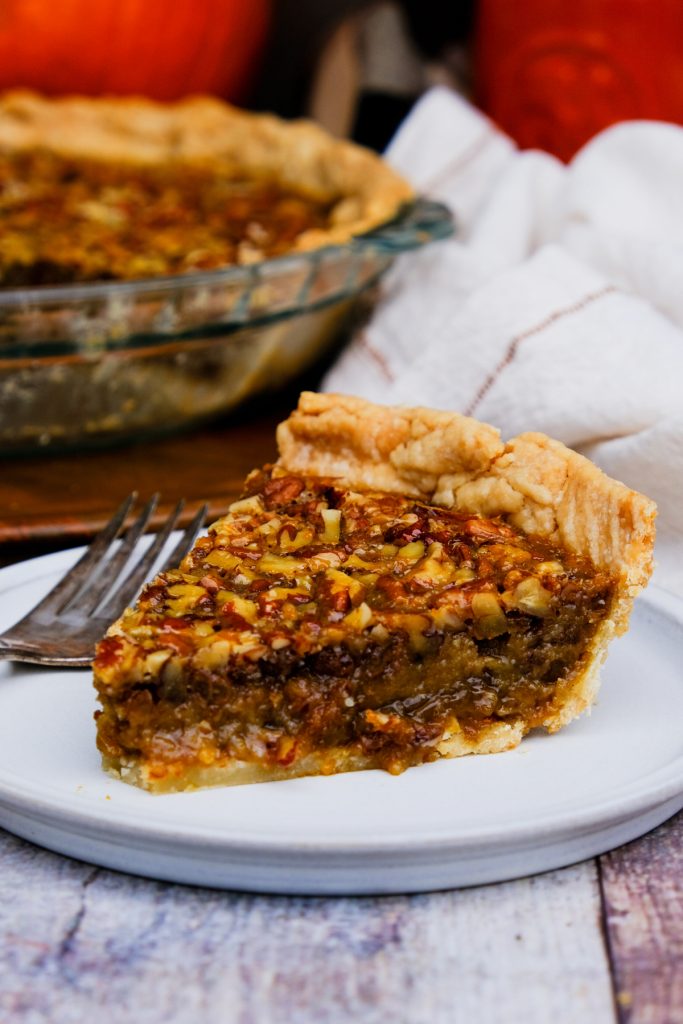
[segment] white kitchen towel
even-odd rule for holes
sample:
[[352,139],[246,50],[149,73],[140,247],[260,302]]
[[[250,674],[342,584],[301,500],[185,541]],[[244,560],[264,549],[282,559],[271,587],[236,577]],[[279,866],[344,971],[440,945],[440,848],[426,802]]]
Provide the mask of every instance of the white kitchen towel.
[[325,378],[324,389],[354,394],[387,403],[418,404],[456,410],[497,425],[505,438],[527,430],[542,430],[587,455],[611,475],[654,498],[659,506],[656,580],[683,596],[683,128],[661,123],[633,122],[609,128],[589,143],[568,166],[541,152],[522,152],[473,107],[445,89],[435,89],[422,99],[391,144],[387,157],[422,193],[449,203],[459,228],[456,238],[401,258],[384,281],[373,318],[357,335]]

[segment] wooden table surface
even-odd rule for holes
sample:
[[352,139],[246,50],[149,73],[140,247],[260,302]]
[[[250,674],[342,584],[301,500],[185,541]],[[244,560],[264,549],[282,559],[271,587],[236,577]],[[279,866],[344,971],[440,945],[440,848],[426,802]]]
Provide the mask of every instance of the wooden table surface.
[[[465,890],[422,895],[368,898],[291,898],[238,894],[157,883],[100,869],[49,853],[0,830],[0,1024],[72,1024],[104,1020],[111,1024],[379,1024],[683,1024],[683,813],[642,839],[595,860],[533,878]],[[287,412],[282,403],[193,434],[111,452],[7,462],[1,467],[0,560],[6,564],[39,551],[64,546],[103,522],[123,495],[136,488],[144,496],[159,488],[167,505],[184,492],[195,503],[205,496],[216,515],[237,492],[245,470],[274,456],[272,425]]]

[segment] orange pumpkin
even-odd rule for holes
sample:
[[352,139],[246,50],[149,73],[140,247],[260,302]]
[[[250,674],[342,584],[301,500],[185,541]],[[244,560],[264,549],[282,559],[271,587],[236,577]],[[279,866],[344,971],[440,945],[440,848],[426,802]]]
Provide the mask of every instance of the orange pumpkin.
[[28,87],[50,94],[70,93],[97,94],[142,94],[162,100],[173,100],[190,93],[212,93],[234,101],[242,99],[258,64],[268,25],[272,0],[81,0],[2,0],[0,15],[0,89]]

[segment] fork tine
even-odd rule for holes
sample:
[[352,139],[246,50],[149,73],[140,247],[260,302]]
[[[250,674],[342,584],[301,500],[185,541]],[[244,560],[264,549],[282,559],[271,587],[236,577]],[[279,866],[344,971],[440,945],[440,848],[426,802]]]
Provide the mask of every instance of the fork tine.
[[177,567],[181,560],[191,547],[198,533],[202,526],[207,514],[208,508],[208,504],[203,504],[182,535],[176,546],[161,567],[160,572],[164,572]]
[[[156,505],[158,495],[154,496],[128,530],[116,549],[110,550],[137,496],[133,493],[125,500],[102,532],[96,537],[77,563],[43,600],[18,622],[0,636],[0,657],[51,665],[84,667],[90,664],[105,625],[123,610],[159,557],[185,505],[181,501],[145,552],[135,560],[134,547],[145,529]],[[207,514],[207,505],[202,505],[164,563],[162,571],[177,565],[191,546]],[[135,564],[119,583],[129,557]]]
[[40,611],[56,614],[66,605],[73,595],[79,591],[91,570],[104,556],[118,533],[137,497],[137,492],[132,492],[122,503],[104,528],[94,539],[81,557],[58,583],[30,612],[31,616]]
[[108,597],[104,605],[96,611],[98,618],[113,618],[120,613],[132,600],[137,592],[150,574],[158,556],[170,536],[183,509],[185,502],[181,499],[174,510],[168,518],[163,528],[156,536],[154,541],[140,559],[132,571]]
[[145,529],[158,503],[159,495],[155,493],[142,510],[138,517],[128,529],[119,547],[107,562],[102,562],[99,567],[99,575],[90,574],[91,582],[87,581],[84,589],[73,596],[72,600],[77,600],[79,611],[88,616],[102,601],[116,583],[134,548]]

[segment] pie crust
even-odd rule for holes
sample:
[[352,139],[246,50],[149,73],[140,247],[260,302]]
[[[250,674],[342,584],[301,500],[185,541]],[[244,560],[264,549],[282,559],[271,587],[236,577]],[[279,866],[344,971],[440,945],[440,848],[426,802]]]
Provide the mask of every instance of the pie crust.
[[[606,475],[589,460],[540,432],[524,433],[503,444],[498,429],[460,414],[422,408],[386,407],[349,396],[303,392],[297,409],[278,427],[279,464],[288,471],[302,471],[336,478],[348,486],[408,494],[452,509],[500,518],[525,533],[545,538],[578,555],[588,557],[597,568],[611,572],[616,585],[610,609],[594,637],[586,664],[560,706],[552,706],[541,725],[554,732],[593,704],[599,684],[599,670],[612,637],[625,633],[634,599],[649,580],[653,567],[656,503]],[[455,737],[442,752],[444,756],[506,749],[519,743],[524,731],[520,725],[496,724],[472,746]]]
[[[541,434],[526,434],[504,444],[495,428],[453,413],[381,406],[345,396],[303,393],[298,409],[278,428],[279,463],[248,479],[246,494],[184,560],[178,573],[157,577],[134,608],[112,626],[95,662],[96,682],[105,710],[98,723],[104,767],[125,780],[158,792],[383,766],[395,771],[422,760],[504,750],[516,746],[531,727],[556,731],[592,704],[609,640],[626,629],[633,600],[651,576],[655,507],[650,500],[609,478],[583,457]],[[477,680],[502,680],[500,714],[478,704],[472,658],[479,658]],[[309,739],[297,715],[308,715],[344,742]],[[436,541],[410,542],[421,515]],[[475,553],[471,577],[455,563],[470,546]],[[546,609],[519,599],[530,581]],[[464,712],[453,711],[454,664]],[[182,728],[170,698],[181,686]],[[504,623],[488,630],[491,602]],[[136,737],[145,735],[149,754],[136,754]],[[168,744],[180,752],[175,763],[166,761]],[[228,728],[228,747],[217,744],[220,729]],[[176,660],[167,679],[163,675],[172,649]],[[551,590],[563,617],[553,619]],[[153,732],[165,714],[156,748]],[[426,699],[426,719],[414,701]],[[372,736],[366,745],[363,730],[368,723]]]
[[299,236],[292,250],[308,250],[331,244],[343,243],[392,219],[404,204],[413,198],[412,188],[377,155],[350,142],[333,138],[316,124],[305,120],[287,122],[272,115],[246,112],[214,98],[200,96],[166,104],[143,98],[49,98],[19,89],[0,96],[0,148],[10,151],[45,150],[64,157],[152,166],[177,161],[213,168],[227,175],[270,182],[333,205],[328,228],[307,230]]

